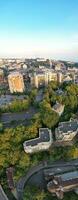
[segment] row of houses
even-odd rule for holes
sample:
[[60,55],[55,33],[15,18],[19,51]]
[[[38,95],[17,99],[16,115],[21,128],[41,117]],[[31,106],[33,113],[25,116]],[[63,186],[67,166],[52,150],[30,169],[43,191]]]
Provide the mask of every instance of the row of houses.
[[76,84],[78,84],[78,72],[76,73],[73,72],[71,73],[67,71],[66,72],[54,70],[52,69],[45,68],[41,69],[38,69],[33,72],[33,71],[34,70],[25,72],[20,71],[16,71],[10,72],[10,74],[8,76],[8,80],[9,88],[11,93],[18,92],[22,93],[23,92],[24,92],[26,88],[26,84],[27,86],[29,81],[31,88],[33,87],[38,88],[45,86],[46,87],[51,81],[55,81],[59,83],[63,83],[64,82],[69,83],[67,82],[72,82]]

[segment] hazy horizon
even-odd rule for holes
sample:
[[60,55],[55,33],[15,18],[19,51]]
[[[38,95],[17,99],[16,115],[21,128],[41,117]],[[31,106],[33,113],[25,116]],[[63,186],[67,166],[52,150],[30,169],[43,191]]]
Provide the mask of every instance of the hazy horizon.
[[72,0],[31,0],[28,1],[24,0],[12,0],[14,1],[6,0],[2,0],[4,1],[0,1],[0,58],[9,57],[16,57],[20,58],[24,57],[31,58],[41,57],[53,59],[60,60],[78,61],[78,22],[77,24],[78,18],[78,1],[76,0],[72,1]]

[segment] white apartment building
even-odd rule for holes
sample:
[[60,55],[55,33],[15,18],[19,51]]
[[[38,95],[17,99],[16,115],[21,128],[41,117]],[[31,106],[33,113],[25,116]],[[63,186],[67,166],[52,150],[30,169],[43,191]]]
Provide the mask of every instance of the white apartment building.
[[27,153],[31,153],[29,154],[40,151],[47,150],[49,149],[51,145],[53,140],[52,137],[52,133],[50,129],[46,128],[40,128],[39,131],[39,137],[37,138],[26,141],[23,143],[24,151]]
[[61,124],[60,122],[58,128],[55,129],[55,132],[56,140],[61,142],[62,141],[72,141],[74,138],[78,133],[78,121],[74,120],[76,121],[61,122]]

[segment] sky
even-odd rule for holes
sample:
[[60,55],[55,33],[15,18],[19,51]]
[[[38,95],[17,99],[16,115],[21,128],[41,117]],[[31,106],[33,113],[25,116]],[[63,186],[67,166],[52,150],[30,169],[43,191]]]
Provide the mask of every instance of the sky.
[[41,57],[55,59],[61,59],[73,61],[78,61],[78,0],[0,0],[0,57],[34,57]]

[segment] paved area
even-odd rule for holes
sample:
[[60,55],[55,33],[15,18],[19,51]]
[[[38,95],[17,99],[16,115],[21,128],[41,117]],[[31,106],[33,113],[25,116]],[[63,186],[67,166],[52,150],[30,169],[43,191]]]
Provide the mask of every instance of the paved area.
[[21,120],[30,119],[36,112],[37,111],[33,108],[31,108],[27,111],[21,112],[7,113],[3,113],[1,116],[1,122],[5,123],[9,123],[14,120],[19,121],[17,120]]
[[0,200],[9,200],[6,195],[1,185],[0,186]]

